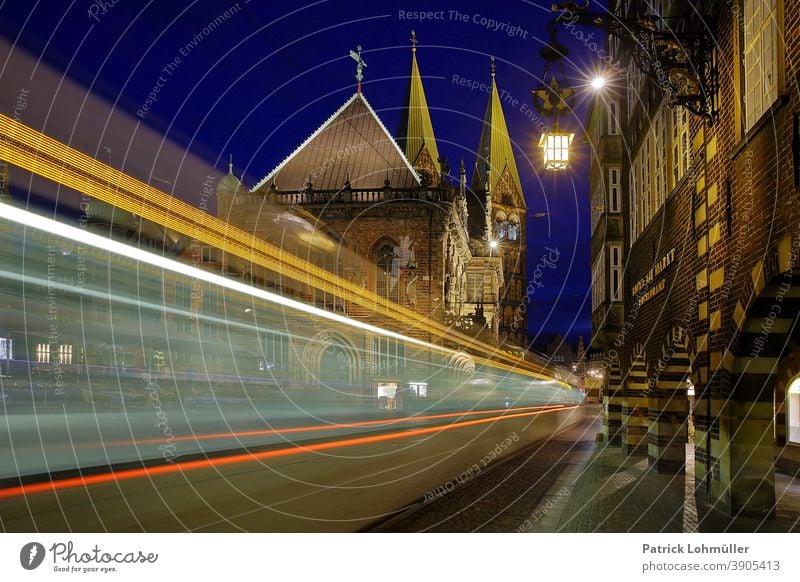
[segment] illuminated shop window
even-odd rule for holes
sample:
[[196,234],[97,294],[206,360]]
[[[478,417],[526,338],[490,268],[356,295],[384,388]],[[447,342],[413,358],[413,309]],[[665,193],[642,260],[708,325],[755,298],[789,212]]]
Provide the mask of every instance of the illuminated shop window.
[[41,344],[36,344],[35,349],[36,362],[41,363],[50,363],[50,348],[49,344],[45,343],[39,343]]
[[13,359],[13,340],[9,338],[0,338],[0,359]]
[[72,364],[73,352],[73,346],[68,344],[63,344],[59,346],[58,355],[58,362],[61,364]]
[[787,438],[790,443],[800,444],[800,377],[796,377],[789,386],[786,397],[787,419]]

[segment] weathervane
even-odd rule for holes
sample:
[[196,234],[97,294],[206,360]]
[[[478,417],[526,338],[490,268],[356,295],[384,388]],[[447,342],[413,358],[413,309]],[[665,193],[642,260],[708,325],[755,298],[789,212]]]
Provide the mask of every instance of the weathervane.
[[357,73],[355,78],[357,79],[357,91],[359,95],[361,92],[361,82],[364,78],[362,72],[363,68],[367,66],[361,57],[362,48],[361,45],[357,45],[357,52],[352,50],[349,53],[351,57],[356,61],[357,65]]

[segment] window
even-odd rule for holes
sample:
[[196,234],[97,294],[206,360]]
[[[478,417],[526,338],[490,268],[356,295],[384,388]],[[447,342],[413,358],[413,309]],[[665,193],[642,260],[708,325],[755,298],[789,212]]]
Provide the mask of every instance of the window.
[[609,170],[609,211],[612,213],[618,213],[621,211],[620,196],[620,167],[611,167]]
[[396,339],[381,336],[373,338],[373,367],[380,371],[396,371],[405,366],[405,344]]
[[511,241],[517,241],[519,238],[519,228],[520,230],[519,220],[516,215],[512,215],[509,220],[508,227],[508,239]]
[[380,296],[398,302],[397,269],[397,257],[393,246],[386,244],[381,247],[378,254],[377,267],[376,293]]
[[191,304],[192,290],[191,285],[181,282],[176,282],[175,289],[175,305],[181,309],[191,309]]
[[36,362],[41,363],[50,363],[50,345],[46,343],[40,343],[35,345],[35,352]]
[[777,0],[744,0],[743,58],[744,62],[743,88],[744,98],[745,129],[749,131],[778,98],[779,86],[779,57],[781,53],[779,36]]
[[484,275],[480,273],[471,273],[467,275],[467,302],[474,303],[478,303],[483,302],[484,280]]
[[217,338],[217,324],[208,322],[203,322],[202,325],[201,330],[203,337],[210,338]]
[[287,334],[278,332],[268,332],[263,335],[262,351],[264,358],[262,367],[262,371],[267,370],[285,369],[288,367],[289,355],[289,340]]
[[606,287],[605,276],[605,260],[604,253],[600,253],[594,263],[592,269],[592,311],[594,312],[600,305],[604,303],[606,299],[605,292]]
[[609,135],[619,135],[619,113],[618,115],[619,106],[617,101],[609,101],[608,106],[607,114],[608,114],[607,122],[608,132]]
[[[667,106],[663,104],[653,117],[652,124],[642,136],[641,145],[635,157],[631,162],[631,168],[629,179],[631,214],[630,222],[631,242],[644,230],[663,205],[667,195],[667,175],[665,167],[668,163],[667,134],[666,128],[669,118]],[[675,108],[671,114],[674,119],[672,124],[673,138],[669,143],[675,147],[672,163],[674,174],[672,178],[674,187],[688,169],[689,153],[687,112],[682,108]]]
[[109,319],[109,305],[108,301],[102,300],[94,303],[94,305],[97,322],[106,323]]
[[68,344],[60,344],[58,352],[58,362],[61,364],[72,364],[73,350],[73,346]]
[[622,250],[620,245],[610,245],[610,270],[611,274],[610,283],[610,301],[622,301],[622,262],[621,258]]
[[791,443],[800,444],[800,377],[796,377],[789,386],[786,396],[787,439]]
[[10,338],[0,338],[0,359],[13,359],[13,340]]
[[674,107],[672,117],[672,158],[671,162],[673,169],[673,177],[672,188],[676,187],[685,174],[688,170],[691,153],[689,143],[689,130],[688,115],[686,109],[682,107]]
[[140,310],[140,315],[143,321],[160,321],[163,308],[163,301],[162,290],[160,286],[157,287],[139,287],[139,294],[140,302],[139,306]]
[[213,313],[217,311],[217,293],[207,290],[203,290],[203,311],[206,313]]
[[216,251],[213,247],[207,246],[203,246],[201,249],[201,261],[204,263],[211,263],[216,262]]
[[495,237],[497,240],[501,240],[505,239],[508,233],[509,222],[504,212],[497,212],[495,219]]
[[187,333],[193,333],[193,322],[191,318],[184,316],[179,315],[176,319],[176,328],[178,332]]

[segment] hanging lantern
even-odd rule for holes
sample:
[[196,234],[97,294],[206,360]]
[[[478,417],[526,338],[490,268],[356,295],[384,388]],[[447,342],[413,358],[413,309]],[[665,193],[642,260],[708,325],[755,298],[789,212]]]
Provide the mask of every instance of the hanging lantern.
[[556,35],[557,30],[555,19],[547,26],[551,37],[550,43],[540,50],[540,54],[545,63],[545,66],[540,85],[532,91],[534,108],[544,117],[554,117],[553,130],[543,132],[539,142],[539,147],[543,149],[544,165],[544,170],[560,171],[568,168],[570,147],[575,133],[560,131],[558,125],[559,116],[571,113],[575,99],[575,90],[570,87],[560,85],[557,76],[557,72],[564,76],[562,59],[567,55],[567,48],[556,41]]
[[566,169],[569,163],[569,151],[571,143],[574,137],[574,133],[560,132],[557,127],[552,131],[543,133],[539,142],[539,147],[543,149],[545,170],[551,170],[558,171]]

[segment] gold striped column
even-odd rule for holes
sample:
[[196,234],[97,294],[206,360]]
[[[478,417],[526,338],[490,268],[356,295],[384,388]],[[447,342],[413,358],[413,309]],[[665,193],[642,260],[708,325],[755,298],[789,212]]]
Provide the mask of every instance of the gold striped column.
[[625,393],[622,408],[623,431],[622,448],[625,455],[647,455],[648,413],[649,408],[647,392],[647,364],[643,345],[639,342],[633,349],[631,365],[625,386]]
[[661,351],[661,356],[652,371],[648,381],[651,386],[648,439],[648,453],[650,465],[656,468],[658,473],[685,473],[688,407],[686,379],[691,375],[692,359],[689,354],[687,333],[681,328],[676,326],[671,329],[666,338]]
[[619,446],[622,441],[622,420],[623,394],[622,381],[619,362],[612,363],[608,370],[608,376],[606,389],[604,390],[603,407],[603,429],[606,443],[615,446]]

